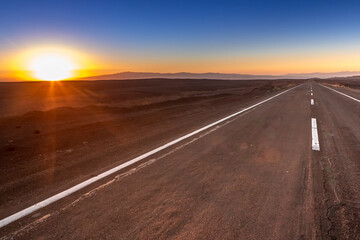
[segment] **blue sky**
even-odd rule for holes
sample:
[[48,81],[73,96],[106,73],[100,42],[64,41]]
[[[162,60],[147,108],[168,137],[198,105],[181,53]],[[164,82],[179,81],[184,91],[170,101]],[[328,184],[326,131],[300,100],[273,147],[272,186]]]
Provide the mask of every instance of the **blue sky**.
[[[201,64],[201,71],[206,70],[206,63],[210,61],[214,66],[218,57],[220,66],[235,58],[237,64],[248,59],[260,59],[264,61],[280,55],[293,56],[306,52],[316,54],[320,51],[337,54],[342,51],[358,53],[360,36],[360,1],[90,1],[64,1],[2,1],[0,12],[0,51],[9,54],[34,45],[49,44],[61,44],[87,52],[109,64],[109,68],[115,69],[128,59],[130,70],[141,70],[146,66],[144,70],[165,71],[167,66],[172,71],[172,66],[184,66],[184,70],[193,69],[195,63]],[[234,67],[230,71],[241,72],[247,70]],[[186,66],[186,60],[191,64],[192,68]],[[284,72],[292,71],[284,66]],[[210,63],[208,72],[213,68]],[[127,67],[118,67],[123,71]],[[170,67],[169,62],[174,62]]]

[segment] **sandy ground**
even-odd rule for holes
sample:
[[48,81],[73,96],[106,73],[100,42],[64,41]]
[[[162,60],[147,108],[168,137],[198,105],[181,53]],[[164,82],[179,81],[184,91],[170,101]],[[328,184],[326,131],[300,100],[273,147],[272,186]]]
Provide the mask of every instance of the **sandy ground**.
[[[140,165],[125,169],[119,177],[112,176],[0,230],[0,234],[6,238],[31,239],[264,239],[356,239],[359,234],[359,182],[360,105],[312,81],[307,81],[303,85],[242,115],[202,136],[198,135],[187,144],[183,142],[146,160]],[[28,102],[30,109],[38,111],[24,112],[25,107],[13,107],[3,112],[18,112],[19,115],[4,114],[0,121],[1,127],[0,217],[5,217],[88,178],[196,129],[304,81],[219,81],[175,80],[170,84],[165,80],[144,80],[140,81],[115,81],[91,83],[69,83],[61,89],[78,89],[70,94],[58,95],[55,109],[44,109],[44,105]],[[310,120],[313,116],[318,118],[321,152],[311,151]],[[314,91],[315,106],[310,106],[310,88],[312,84]],[[348,91],[355,96],[357,90],[336,87],[342,91]],[[48,95],[40,93],[42,101],[51,101]],[[65,104],[74,101],[74,106]],[[84,97],[85,91],[90,97]]]
[[[239,109],[239,103],[265,95],[293,85],[290,81],[275,82],[263,81],[214,81],[186,80],[134,80],[128,81],[78,82],[50,83],[39,82],[35,83],[10,83],[1,88],[8,95],[8,99],[1,106],[10,110],[3,112],[23,112],[24,108],[37,110],[14,116],[5,116],[0,119],[1,132],[0,137],[0,183],[0,216],[4,218],[9,212],[17,210],[18,203],[31,199],[41,199],[42,195],[55,192],[121,162],[150,148],[165,142],[214,120],[223,114]],[[43,111],[45,105],[62,106]],[[13,85],[21,85],[16,93]],[[13,100],[14,104],[6,104],[9,98]],[[31,99],[23,106],[23,99]],[[17,98],[21,104],[16,108]]]

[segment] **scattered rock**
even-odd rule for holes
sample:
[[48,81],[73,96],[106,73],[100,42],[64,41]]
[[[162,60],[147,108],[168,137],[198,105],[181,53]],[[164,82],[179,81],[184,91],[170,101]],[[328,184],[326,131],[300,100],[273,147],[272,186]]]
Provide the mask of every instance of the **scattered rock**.
[[75,150],[74,149],[70,149],[72,148],[65,150],[65,153],[71,153]]

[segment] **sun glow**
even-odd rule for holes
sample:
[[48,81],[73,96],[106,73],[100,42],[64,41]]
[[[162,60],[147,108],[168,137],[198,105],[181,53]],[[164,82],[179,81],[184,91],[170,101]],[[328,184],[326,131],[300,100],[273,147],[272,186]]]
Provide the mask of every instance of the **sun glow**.
[[17,52],[13,52],[9,58],[6,66],[9,71],[9,77],[15,79],[29,81],[38,80],[55,81],[72,79],[76,79],[92,75],[102,66],[99,62],[94,60],[87,52],[89,52],[79,48],[70,48],[69,46],[61,45],[35,45],[30,48],[21,49]]
[[60,55],[55,53],[46,53],[41,55],[34,57],[34,59],[30,60],[29,68],[33,73],[35,78],[42,80],[55,81],[67,79],[73,76],[72,71],[76,68],[74,63],[69,57]]

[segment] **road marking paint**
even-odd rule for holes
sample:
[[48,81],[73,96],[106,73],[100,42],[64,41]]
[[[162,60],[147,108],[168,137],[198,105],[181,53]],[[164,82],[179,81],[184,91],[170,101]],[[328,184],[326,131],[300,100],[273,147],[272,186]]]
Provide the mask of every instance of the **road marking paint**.
[[311,96],[313,96],[313,93],[311,93]]
[[[14,232],[9,235],[7,235],[7,239],[14,239],[16,236],[21,235],[22,232],[32,230],[40,224],[46,221],[51,217],[53,217],[70,208],[70,207],[74,207],[78,204],[83,200],[87,198],[92,196],[102,189],[103,189],[120,180],[137,172],[146,167],[162,159],[173,154],[179,150],[214,132],[224,126],[251,112],[257,108],[252,109],[241,114],[213,128],[211,128],[195,137],[190,140],[190,139],[182,144],[158,157],[150,159],[127,171],[116,175],[111,179],[105,183],[85,193],[75,200],[69,204],[57,211],[47,214],[39,219],[35,220],[24,227]],[[4,240],[1,237],[0,240]]]
[[312,150],[319,151],[320,151],[320,146],[318,138],[318,134],[316,118],[312,118],[311,120],[312,130]]
[[244,112],[254,108],[281,95],[298,87],[303,84],[296,86],[275,95],[246,108],[239,111],[221,119],[199,129],[189,133],[183,136],[165,144],[157,148],[143,154],[133,159],[119,165],[96,176],[91,178],[68,189],[44,200],[35,204],[12,215],[1,220],[0,221],[0,228],[5,226],[17,220],[34,212],[76,192],[112,174],[136,163],[152,155],[173,145],[179,142],[197,134],[227,120]]
[[311,105],[314,105],[314,99],[311,99]]
[[350,96],[341,92],[331,88],[321,84],[320,85],[333,91],[338,93],[351,99],[360,103],[360,100]]

